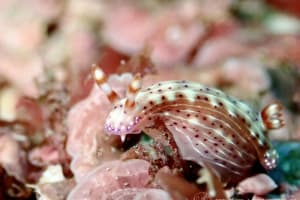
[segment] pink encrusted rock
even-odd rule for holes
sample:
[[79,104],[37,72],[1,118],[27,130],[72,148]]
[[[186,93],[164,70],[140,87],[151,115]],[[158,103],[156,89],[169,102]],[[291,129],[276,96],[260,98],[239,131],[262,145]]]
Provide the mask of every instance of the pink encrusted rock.
[[220,63],[225,60],[229,58],[244,57],[255,57],[261,59],[264,55],[264,61],[270,61],[271,63],[275,61],[289,61],[298,64],[300,61],[300,55],[299,57],[300,47],[299,49],[300,38],[295,36],[275,36],[267,38],[262,38],[261,42],[252,42],[250,37],[239,32],[236,26],[235,30],[231,30],[231,34],[221,35],[217,37],[212,37],[205,41],[202,47],[198,51],[192,63],[196,67],[202,68],[211,66]]
[[[95,86],[88,97],[77,104],[70,110],[67,121],[69,129],[69,135],[67,143],[67,151],[73,158],[71,165],[72,170],[75,175],[76,180],[80,179],[84,174],[104,161],[115,159],[119,157],[120,153],[108,142],[109,138],[103,131],[103,126],[105,118],[112,106],[109,102],[106,96],[102,91],[102,90]],[[112,75],[108,80],[113,89],[121,96],[124,96],[127,86],[133,77],[129,74],[124,74],[120,76]]]
[[242,58],[236,58],[234,59],[227,59],[223,64],[220,69],[221,77],[222,81],[232,84],[236,89],[236,91],[233,91],[235,96],[246,97],[250,97],[255,96],[260,93],[269,89],[270,85],[270,81],[269,77],[264,68],[262,62],[256,59]]
[[265,53],[266,57],[272,61],[273,60],[286,61],[292,61],[290,62],[297,64],[299,67],[300,59],[300,47],[299,49],[300,42],[300,38],[299,36],[285,35],[281,35],[283,36],[278,36],[273,38],[265,43],[266,44],[261,45],[260,50]]
[[37,91],[34,79],[38,77],[42,70],[42,61],[38,53],[45,39],[45,20],[42,15],[37,18],[32,5],[28,2],[23,1],[21,2],[13,0],[5,3],[1,2],[0,7],[1,12],[0,15],[0,31],[3,33],[0,38],[0,75],[17,88],[24,94],[31,96],[37,96]]
[[17,141],[12,137],[12,133],[8,134],[4,133],[0,133],[0,165],[3,166],[9,175],[13,176],[19,180],[24,180],[26,175],[27,165],[25,157],[25,153],[20,147]]
[[[27,7],[28,10],[36,14],[41,18],[46,21],[49,21],[57,18],[63,11],[65,4],[64,5],[65,2],[58,0],[29,0],[26,2],[24,2],[24,7]],[[19,0],[18,3],[20,3]]]
[[37,57],[29,58],[22,58],[22,59],[16,56],[9,56],[1,53],[0,51],[0,72],[1,76],[2,76],[14,86],[22,93],[28,96],[33,97],[37,97],[38,95],[37,87],[36,86],[34,80],[40,76],[42,72],[42,63],[41,59]]
[[127,189],[122,189],[115,191],[110,194],[108,194],[108,197],[104,200],[116,200],[114,199],[123,200],[133,200],[131,199],[138,200],[146,200],[144,199],[151,200],[158,200],[156,199],[170,200],[172,199],[168,193],[163,190],[159,189],[139,188],[125,188]]
[[269,200],[265,198],[260,196],[254,195],[252,198],[252,200]]
[[43,118],[45,117],[43,112],[42,108],[35,99],[32,99],[24,96],[19,98],[16,104],[16,115],[17,115],[19,120],[28,122],[29,123],[30,123],[33,128],[38,129],[42,127],[45,119]]
[[43,146],[34,148],[34,149],[30,151],[28,156],[31,163],[35,165],[36,166],[41,166],[45,167],[51,164],[55,164],[59,161],[60,157],[59,153],[55,147],[53,146],[55,145],[45,145]]
[[121,161],[120,160],[107,162],[103,164],[96,168],[84,177],[70,193],[67,199],[70,200],[88,199],[92,200],[101,199],[109,199],[112,195],[111,193],[118,190],[125,189],[124,194],[128,194],[127,188],[145,188],[149,180],[149,176],[148,172],[150,165],[147,161],[136,159],[132,159],[134,160]]
[[187,58],[192,49],[196,47],[201,39],[205,33],[205,26],[198,17],[200,12],[197,8],[197,4],[194,2],[186,2],[184,3],[180,3],[168,9],[160,15],[156,17],[156,26],[153,33],[149,39],[147,40],[146,45],[149,45],[153,50],[151,57],[156,64],[161,67],[166,66],[171,66],[183,63]]
[[215,37],[210,39],[206,41],[203,45],[198,51],[194,59],[192,64],[195,66],[200,68],[210,66],[221,62],[227,58],[239,56],[243,55],[251,51],[251,48],[240,41],[233,37],[225,36],[227,37]]
[[65,37],[66,37],[69,49],[70,57],[72,58],[70,61],[70,66],[72,66],[73,70],[85,68],[90,65],[91,61],[95,60],[98,55],[97,42],[98,44],[97,39],[95,35],[90,31],[82,28],[81,29],[77,28],[80,30],[74,30],[72,31],[66,30],[66,32],[68,31],[71,33],[66,33]]
[[238,190],[241,194],[252,193],[259,196],[262,195],[266,195],[277,187],[276,183],[268,176],[265,174],[258,174],[258,175],[244,179],[242,182],[241,181],[237,187]]
[[39,197],[38,199],[41,200],[65,200],[69,192],[73,189],[75,185],[75,181],[72,179],[68,179],[57,182],[55,182],[39,184],[36,186],[36,193],[37,193]]
[[146,40],[153,32],[154,22],[150,15],[146,11],[133,6],[120,6],[118,7],[113,7],[114,12],[108,12],[106,17],[104,19],[104,26],[103,35],[108,44],[109,44],[114,48],[123,53],[130,54],[136,53],[142,49]]
[[131,55],[140,51],[145,47],[151,48],[152,52],[151,57],[154,63],[160,67],[171,66],[183,62],[187,57],[190,52],[204,34],[205,31],[203,23],[197,19],[198,11],[194,6],[188,5],[188,6],[183,3],[175,6],[170,9],[166,9],[156,13],[150,13],[134,6],[121,6],[115,9],[104,21],[104,30],[103,34],[108,44],[119,51],[128,55]]
[[158,82],[162,81],[173,80],[188,80],[197,82],[205,84],[205,85],[214,86],[218,83],[220,75],[220,70],[218,69],[198,70],[200,69],[190,68],[175,67],[173,68],[172,69],[172,73],[170,73],[170,70],[165,68],[159,70],[159,73],[152,75],[148,75],[144,77],[143,82],[143,87],[146,87]]

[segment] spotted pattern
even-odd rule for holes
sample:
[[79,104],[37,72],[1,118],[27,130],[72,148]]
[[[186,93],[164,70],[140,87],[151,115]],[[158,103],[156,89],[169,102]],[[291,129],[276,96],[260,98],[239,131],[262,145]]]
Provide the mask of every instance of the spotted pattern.
[[[267,169],[271,169],[276,166],[277,158],[277,153],[272,147],[266,135],[267,130],[264,125],[264,121],[261,116],[245,103],[240,100],[229,96],[219,90],[201,85],[197,83],[185,81],[167,81],[155,84],[138,92],[135,97],[135,104],[133,108],[127,110],[124,107],[124,98],[115,108],[110,114],[105,127],[109,133],[122,135],[134,132],[138,132],[149,126],[155,127],[154,120],[159,119],[164,122],[169,130],[172,134],[180,150],[181,155],[188,160],[192,160],[202,165],[209,164],[215,172],[222,178],[223,182],[231,182],[234,176],[237,179],[249,171],[257,159]],[[124,131],[119,127],[113,126],[122,126]]]

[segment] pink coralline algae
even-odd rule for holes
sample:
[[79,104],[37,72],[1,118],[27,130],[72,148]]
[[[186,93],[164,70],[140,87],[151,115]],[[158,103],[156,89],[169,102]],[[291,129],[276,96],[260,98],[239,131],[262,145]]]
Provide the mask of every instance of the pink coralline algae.
[[26,171],[24,168],[28,167],[27,166],[25,155],[25,151],[22,150],[18,142],[14,140],[12,134],[14,134],[10,132],[10,134],[4,133],[1,130],[0,135],[0,165],[4,167],[9,174],[15,177],[19,180],[25,180],[26,178]]
[[37,187],[36,193],[40,194],[39,195],[39,200],[65,200],[69,193],[73,188],[75,185],[75,181],[72,179],[67,179],[69,180],[58,181],[60,182],[47,183],[39,184]]
[[[29,156],[29,159],[34,165],[43,167],[47,166],[51,164],[55,164],[60,158],[59,152],[57,150],[54,146],[55,145],[43,145],[45,146],[37,147],[31,150],[28,156]],[[46,155],[48,156],[43,156]]]
[[164,192],[163,190],[147,188],[147,185],[150,180],[149,172],[150,163],[143,160],[133,159],[126,161],[113,161],[107,162],[103,164],[96,168],[84,177],[76,187],[72,190],[67,199],[69,200],[84,199],[97,199],[110,200],[118,198],[119,199],[171,199],[168,193]]
[[252,98],[256,96],[260,93],[266,91],[271,86],[270,80],[267,74],[265,69],[262,68],[263,63],[255,59],[250,59],[241,58],[237,59],[228,59],[223,63],[219,69],[220,78],[221,82],[223,82],[228,85],[234,85],[234,89],[230,90],[232,95],[233,93],[235,96]]
[[190,53],[204,35],[205,31],[205,27],[199,19],[198,10],[191,5],[178,5],[172,10],[168,10],[155,15],[151,15],[144,10],[138,8],[133,6],[125,6],[117,7],[115,12],[108,14],[104,21],[104,35],[109,45],[123,53],[131,55],[141,51],[146,46],[153,50],[151,56],[155,64],[158,64],[163,67],[166,66],[170,66],[185,61]]
[[205,67],[220,63],[227,58],[240,56],[250,52],[251,50],[252,49],[248,46],[244,44],[236,38],[232,36],[230,37],[218,36],[220,37],[213,37],[205,41],[202,46],[197,52],[195,56],[193,61],[193,65],[197,67]]
[[[29,96],[37,96],[38,92],[35,84],[33,80],[41,76],[42,72],[43,61],[40,56],[40,50],[43,46],[46,39],[45,36],[45,24],[49,23],[52,19],[57,17],[62,7],[62,3],[58,3],[58,1],[51,3],[38,0],[31,0],[27,2],[21,2],[13,0],[11,1],[1,1],[0,6],[1,13],[0,14],[0,32],[4,31],[8,34],[3,34],[0,38],[0,72],[3,77],[19,89],[23,93]],[[35,18],[38,14],[39,18]],[[27,76],[23,76],[25,72]]]
[[[106,115],[112,107],[109,102],[104,93],[95,86],[88,97],[77,104],[71,109],[68,115],[67,123],[69,128],[69,136],[67,144],[67,151],[73,158],[71,165],[72,170],[77,180],[81,178],[84,174],[105,161],[119,158],[120,153],[119,150],[113,147],[114,140],[118,140],[118,137],[111,137],[104,134],[103,125]],[[114,89],[121,96],[125,95],[126,84],[127,86],[133,77],[129,74],[124,74],[120,76],[114,75],[110,77],[109,81]]]
[[144,199],[150,200],[154,200],[159,199],[170,200],[172,199],[168,193],[163,190],[159,189],[155,189],[149,188],[151,189],[147,189],[141,188],[143,189],[137,188],[127,188],[129,189],[124,189],[115,191],[108,195],[107,200],[123,199],[146,200]]
[[252,177],[244,179],[245,180],[241,181],[237,187],[238,192],[242,194],[248,193],[252,193],[256,195],[264,195],[275,189],[277,186],[276,184],[271,178],[264,174],[259,174]]

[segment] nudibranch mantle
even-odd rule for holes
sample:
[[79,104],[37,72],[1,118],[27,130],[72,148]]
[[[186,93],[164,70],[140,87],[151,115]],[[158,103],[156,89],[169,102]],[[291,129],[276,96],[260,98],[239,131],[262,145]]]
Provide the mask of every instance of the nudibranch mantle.
[[183,158],[187,160],[192,160],[203,166],[206,164],[211,166],[216,173],[226,181],[233,178],[227,176],[240,176],[252,167],[254,162],[258,159],[263,167],[268,170],[272,169],[276,166],[278,158],[277,152],[273,149],[267,136],[267,132],[272,129],[276,129],[282,127],[283,123],[281,111],[282,107],[276,103],[270,105],[264,108],[261,113],[254,112],[250,106],[243,102],[233,97],[227,95],[222,91],[193,82],[176,80],[174,81],[166,81],[157,83],[147,88],[132,92],[126,97],[116,102],[111,112],[109,113],[105,123],[105,129],[108,134],[127,135],[125,134],[139,133],[143,130],[150,127],[155,129],[155,120],[161,120],[172,134]]

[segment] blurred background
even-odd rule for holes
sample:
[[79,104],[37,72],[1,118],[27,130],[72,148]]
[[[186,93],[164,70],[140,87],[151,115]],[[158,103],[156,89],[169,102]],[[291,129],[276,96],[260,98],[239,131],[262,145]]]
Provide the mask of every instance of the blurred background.
[[[173,69],[179,66],[183,68],[192,69],[201,74],[200,70],[223,70],[222,79],[235,79],[238,74],[244,74],[249,80],[251,75],[254,81],[240,80],[240,84],[246,84],[254,90],[262,90],[269,89],[274,86],[276,91],[280,90],[285,94],[280,94],[286,103],[296,103],[300,98],[298,93],[294,91],[299,69],[298,65],[300,60],[299,39],[300,27],[299,23],[300,3],[296,0],[270,0],[266,1],[258,0],[219,0],[212,2],[207,0],[191,1],[156,0],[152,1],[112,1],[88,0],[83,1],[67,0],[28,0],[24,1],[2,0],[0,4],[0,72],[1,104],[0,118],[11,120],[15,119],[14,109],[17,97],[21,95],[36,97],[38,89],[37,82],[49,78],[66,83],[68,88],[76,93],[81,93],[79,89],[92,63],[99,63],[104,70],[109,73],[114,73],[122,60],[126,61],[130,57],[140,52],[145,48],[151,49],[150,57],[158,70]],[[265,75],[257,75],[253,73],[268,73]],[[207,79],[211,79],[212,75],[208,75]],[[239,80],[223,80],[231,82]],[[213,80],[209,84],[216,84]],[[251,73],[245,73],[248,69]],[[253,87],[262,87],[258,89]]]
[[[16,125],[30,126],[31,134],[20,134],[13,139],[22,144],[26,152],[43,143],[44,139],[38,135],[36,130],[41,130],[42,117],[30,100],[37,99],[45,105],[41,110],[48,112],[52,104],[47,104],[41,100],[55,90],[64,91],[50,99],[52,103],[58,101],[58,105],[67,105],[65,112],[88,95],[92,87],[92,81],[89,76],[91,64],[96,63],[108,74],[124,72],[134,72],[135,68],[152,66],[158,80],[181,79],[192,80],[221,89],[228,93],[246,101],[258,110],[270,102],[278,101],[283,104],[286,123],[284,128],[272,132],[270,136],[278,150],[283,155],[279,169],[271,174],[276,181],[285,183],[291,191],[296,191],[300,183],[300,150],[298,141],[300,137],[300,0],[190,0],[186,1],[172,0],[158,0],[146,1],[130,0],[126,1],[82,0],[0,0],[0,120],[1,134]],[[6,159],[2,159],[0,149],[0,165],[5,168]],[[125,65],[130,61],[131,66]],[[46,126],[52,130],[51,125]]]

